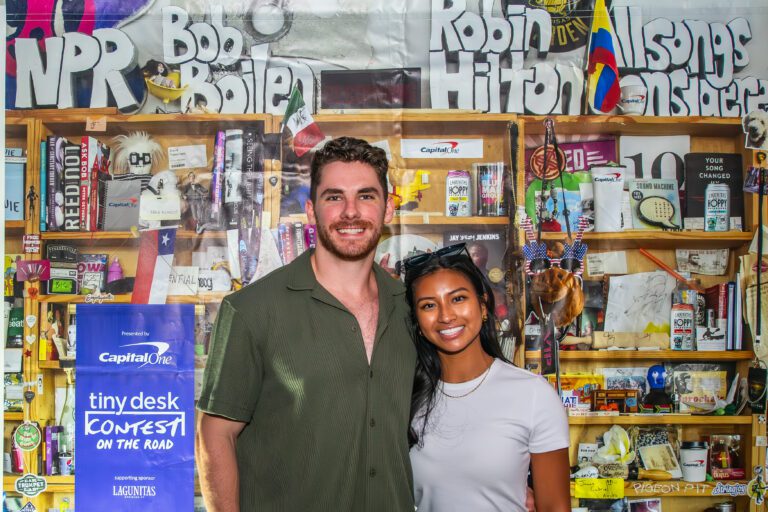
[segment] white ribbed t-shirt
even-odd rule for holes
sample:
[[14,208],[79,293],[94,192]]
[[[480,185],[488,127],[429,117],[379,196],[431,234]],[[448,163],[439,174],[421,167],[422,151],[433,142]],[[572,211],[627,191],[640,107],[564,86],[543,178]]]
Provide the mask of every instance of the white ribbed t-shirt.
[[[414,478],[415,501],[418,512],[445,512],[524,511],[530,455],[569,447],[569,433],[566,413],[553,387],[543,378],[497,359],[493,362],[485,380],[475,391],[461,398],[449,398],[438,391],[422,446],[414,446],[410,452]],[[447,394],[458,396],[472,390],[483,379],[482,375],[474,380],[458,384],[440,383]],[[418,433],[420,422],[418,416],[414,422]]]

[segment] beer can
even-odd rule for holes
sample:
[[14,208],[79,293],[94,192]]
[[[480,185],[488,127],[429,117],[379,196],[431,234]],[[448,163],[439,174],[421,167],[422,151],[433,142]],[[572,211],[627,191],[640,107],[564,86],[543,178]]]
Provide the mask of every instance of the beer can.
[[446,180],[446,216],[455,217],[468,217],[472,215],[471,194],[471,181],[469,172],[462,170],[450,170]]
[[728,231],[730,228],[730,190],[728,185],[724,183],[709,183],[705,190],[705,231],[714,232]]

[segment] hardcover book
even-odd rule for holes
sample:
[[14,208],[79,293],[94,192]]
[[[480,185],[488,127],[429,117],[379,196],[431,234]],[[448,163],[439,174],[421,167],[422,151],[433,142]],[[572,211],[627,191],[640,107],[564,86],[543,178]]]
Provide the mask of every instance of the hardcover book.
[[62,229],[64,221],[64,186],[63,171],[64,147],[67,142],[65,138],[54,136],[49,136],[47,140],[48,163],[47,180],[47,219],[48,223],[47,227],[49,231],[57,231]]
[[740,154],[733,153],[690,153],[685,156],[685,211],[684,224],[686,229],[704,230],[705,204],[705,193],[708,185],[714,183],[727,184],[730,190],[730,230],[741,230],[743,225],[744,207],[743,199],[742,168],[742,158]]
[[81,226],[80,219],[80,145],[67,143],[64,147],[63,173],[64,183],[63,195],[64,201],[64,218],[63,231],[79,231]]
[[630,204],[634,229],[649,230],[680,230],[682,226],[677,180],[671,179],[654,179],[644,180],[638,179],[629,181]]

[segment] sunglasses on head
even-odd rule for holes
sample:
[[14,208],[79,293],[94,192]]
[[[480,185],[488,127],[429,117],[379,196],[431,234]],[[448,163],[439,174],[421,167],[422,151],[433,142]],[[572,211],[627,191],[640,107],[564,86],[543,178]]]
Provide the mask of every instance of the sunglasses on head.
[[465,252],[469,258],[469,253],[466,247],[466,243],[460,243],[441,248],[433,252],[426,252],[412,256],[403,260],[401,270],[404,272],[423,266],[434,258],[456,256]]

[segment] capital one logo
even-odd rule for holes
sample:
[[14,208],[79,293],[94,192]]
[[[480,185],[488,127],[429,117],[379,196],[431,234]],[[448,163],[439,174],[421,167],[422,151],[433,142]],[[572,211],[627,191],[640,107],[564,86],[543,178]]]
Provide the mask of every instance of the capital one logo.
[[141,363],[139,368],[149,365],[158,366],[169,366],[174,365],[173,355],[163,355],[169,350],[170,346],[167,342],[153,341],[148,341],[122,345],[119,348],[141,347],[137,349],[130,349],[127,353],[115,354],[108,352],[102,352],[99,356],[99,361],[113,364],[119,366],[124,364]]
[[421,153],[436,154],[457,154],[460,152],[459,143],[458,141],[441,141],[433,143],[429,146],[425,146],[421,148]]

